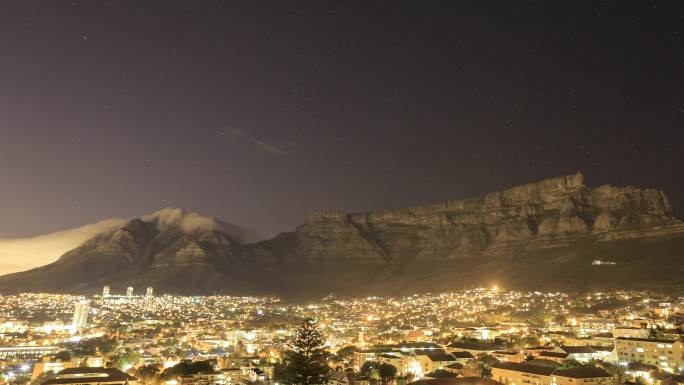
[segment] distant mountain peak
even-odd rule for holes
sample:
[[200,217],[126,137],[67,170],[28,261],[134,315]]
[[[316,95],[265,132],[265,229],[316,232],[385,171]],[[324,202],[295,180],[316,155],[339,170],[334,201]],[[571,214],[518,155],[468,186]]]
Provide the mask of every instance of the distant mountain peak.
[[171,207],[166,207],[152,213],[130,220],[123,228],[139,233],[145,231],[149,231],[151,226],[160,233],[179,232],[177,233],[187,234],[205,231],[215,231],[223,233],[240,243],[251,243],[256,242],[262,239],[256,231],[226,222],[192,211]]
[[184,210],[180,208],[165,207],[153,213],[142,216],[140,219],[145,222],[156,222],[159,231],[163,231],[169,228],[175,228],[183,230],[185,232],[189,232],[196,229],[214,230],[220,227],[217,221],[213,218],[194,212]]

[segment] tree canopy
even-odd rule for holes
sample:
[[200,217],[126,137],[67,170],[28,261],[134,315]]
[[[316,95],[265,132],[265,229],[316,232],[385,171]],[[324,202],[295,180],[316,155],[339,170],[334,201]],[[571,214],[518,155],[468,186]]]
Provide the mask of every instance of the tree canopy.
[[337,356],[342,360],[348,361],[349,360],[353,357],[353,353],[357,350],[357,346],[345,346],[337,351]]
[[481,353],[472,361],[476,366],[480,372],[480,375],[485,378],[491,377],[491,366],[499,360],[490,355],[485,353]]
[[115,339],[106,337],[96,337],[98,338],[85,339],[79,342],[79,343],[74,350],[81,355],[93,355],[97,353],[107,354],[113,352],[117,345],[117,341]]
[[144,365],[137,369],[135,373],[135,377],[137,377],[143,384],[147,384],[153,381],[154,378],[160,373],[160,369],[154,365]]
[[172,367],[168,368],[161,374],[164,379],[170,379],[174,377],[194,374],[201,373],[207,373],[214,372],[214,363],[208,360],[206,361],[197,361],[183,360],[177,364]]

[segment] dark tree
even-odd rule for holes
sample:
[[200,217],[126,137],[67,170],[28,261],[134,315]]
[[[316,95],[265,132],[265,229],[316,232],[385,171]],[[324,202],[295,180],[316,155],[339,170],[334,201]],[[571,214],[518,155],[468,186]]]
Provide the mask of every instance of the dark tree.
[[607,372],[613,376],[616,384],[623,384],[626,378],[625,371],[625,367],[618,364],[613,364],[606,362],[600,361],[595,364],[601,367]]
[[55,354],[54,358],[59,361],[64,362],[66,362],[71,361],[72,357],[71,353],[67,350],[63,350]]
[[480,373],[481,376],[485,378],[491,378],[491,366],[495,363],[499,361],[490,355],[485,353],[481,353],[473,360]]
[[327,354],[323,349],[324,341],[313,320],[307,318],[298,329],[295,338],[291,343],[292,349],[285,352],[285,357],[282,364],[276,368],[277,379],[282,382],[289,385],[316,385],[326,383],[325,377],[329,370],[326,361]]
[[143,384],[147,384],[152,382],[155,377],[160,373],[160,369],[154,365],[144,365],[137,369],[135,373],[135,377],[137,377]]
[[135,350],[129,349],[124,350],[119,350],[116,355],[112,357],[112,361],[110,363],[112,367],[123,368],[129,365],[134,366],[141,360],[141,356],[139,352]]
[[378,364],[375,362],[371,361],[367,361],[366,360],[359,370],[360,373],[365,376],[369,376],[371,370],[376,369],[377,369]]
[[214,362],[210,360],[204,361],[196,361],[184,360],[174,366],[167,369],[162,373],[162,378],[166,380],[179,376],[185,376],[193,374],[202,373],[210,373],[214,371]]
[[288,364],[286,360],[283,360],[283,362],[274,365],[273,378],[276,383],[285,384],[290,384],[291,382],[290,375],[288,369]]
[[336,354],[342,360],[347,362],[350,361],[353,356],[354,352],[358,349],[357,348],[356,346],[347,346],[338,350]]
[[378,366],[377,370],[379,375],[383,382],[387,384],[388,380],[392,379],[396,376],[397,372],[397,368],[391,364],[383,363]]
[[95,338],[83,340],[76,346],[74,350],[80,355],[94,355],[98,353],[108,354],[114,351],[117,345],[117,341],[115,339],[106,337],[98,337]]

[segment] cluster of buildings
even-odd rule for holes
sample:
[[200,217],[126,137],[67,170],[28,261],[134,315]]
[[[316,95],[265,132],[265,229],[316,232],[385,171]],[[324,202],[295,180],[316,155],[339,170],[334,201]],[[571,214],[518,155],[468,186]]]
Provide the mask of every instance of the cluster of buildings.
[[[152,288],[138,296],[130,286],[123,295],[114,295],[110,287],[104,287],[101,295],[89,297],[40,294],[0,295],[0,385],[44,384],[121,385],[138,383],[148,385],[276,385],[275,370],[303,318],[313,318],[324,337],[330,371],[327,385],[372,385],[376,383],[427,385],[560,385],[683,384],[684,364],[684,298],[627,291],[582,294],[523,292],[481,288],[450,293],[413,295],[404,297],[328,298],[305,304],[286,303],[275,297],[187,296],[154,295]],[[207,361],[210,367],[191,373],[178,372],[177,368]],[[382,378],[380,367],[394,367],[391,378]]]
[[[103,287],[101,298],[108,298],[117,295],[113,295],[111,291],[111,287],[107,285]],[[125,297],[129,297],[129,298],[134,296],[134,287],[129,285],[126,289]],[[154,291],[153,287],[147,287],[146,290],[145,297],[151,297],[154,295]]]

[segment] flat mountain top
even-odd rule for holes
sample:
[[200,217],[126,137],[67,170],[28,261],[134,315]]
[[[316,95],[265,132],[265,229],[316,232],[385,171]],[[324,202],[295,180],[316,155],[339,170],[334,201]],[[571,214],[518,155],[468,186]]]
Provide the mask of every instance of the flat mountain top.
[[331,293],[357,295],[380,294],[402,294],[423,291],[451,290],[473,285],[496,283],[505,287],[574,290],[594,288],[629,287],[666,290],[684,287],[684,224],[674,216],[666,195],[660,190],[612,186],[588,187],[580,173],[523,185],[477,198],[444,202],[407,208],[358,213],[331,211],[314,213],[292,232],[284,233],[266,241],[259,241],[255,233],[202,215],[169,208],[127,222],[122,226],[92,237],[51,264],[27,271],[0,277],[0,285],[4,290],[90,293],[99,291],[105,284],[119,289],[128,286],[154,286],[157,292],[188,294],[276,294],[288,296],[317,296]]

